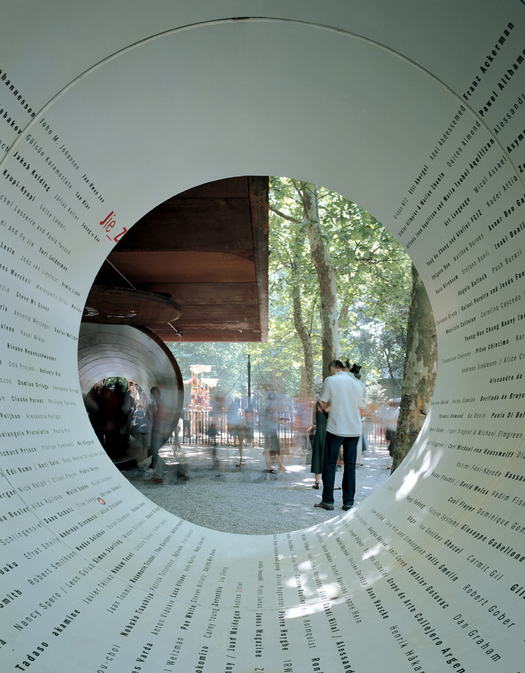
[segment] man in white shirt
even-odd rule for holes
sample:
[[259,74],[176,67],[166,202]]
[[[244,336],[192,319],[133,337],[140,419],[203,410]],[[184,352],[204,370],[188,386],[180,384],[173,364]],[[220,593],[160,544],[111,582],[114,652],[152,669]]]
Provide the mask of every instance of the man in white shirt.
[[357,445],[362,432],[361,410],[364,406],[363,386],[353,377],[348,375],[344,370],[344,365],[338,360],[333,360],[329,366],[330,376],[325,379],[320,397],[320,403],[322,407],[330,407],[327,428],[324,463],[322,476],[323,486],[322,500],[314,506],[327,510],[334,510],[334,488],[337,459],[340,447],[343,446],[344,468],[342,487],[343,499],[343,510],[348,511],[354,504],[355,486],[355,469]]

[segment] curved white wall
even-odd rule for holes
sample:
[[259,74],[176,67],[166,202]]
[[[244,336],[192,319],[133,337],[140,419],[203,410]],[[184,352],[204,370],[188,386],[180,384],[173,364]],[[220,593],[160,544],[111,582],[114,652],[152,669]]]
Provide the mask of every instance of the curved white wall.
[[[195,3],[71,3],[4,3],[0,37],[0,242],[0,422],[1,670],[62,671],[380,671],[519,672],[523,659],[525,536],[523,363],[525,359],[525,206],[523,180],[525,169],[524,2],[358,2],[344,0],[322,3],[224,0]],[[196,527],[159,510],[122,480],[97,444],[83,410],[76,363],[80,313],[94,275],[119,235],[148,210],[173,194],[206,181],[242,174],[290,175],[316,182],[350,197],[383,222],[409,251],[427,286],[438,326],[439,371],[432,411],[404,466],[360,507],[315,528],[282,536],[234,536]]]

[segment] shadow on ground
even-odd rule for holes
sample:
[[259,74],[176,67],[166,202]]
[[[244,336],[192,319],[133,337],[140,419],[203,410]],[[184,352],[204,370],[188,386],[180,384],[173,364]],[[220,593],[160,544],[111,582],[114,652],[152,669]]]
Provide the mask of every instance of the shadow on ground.
[[[163,484],[148,483],[149,473],[136,469],[124,471],[123,475],[140,491],[151,500],[173,514],[195,524],[224,532],[255,535],[282,533],[314,526],[342,513],[341,491],[335,493],[335,510],[331,512],[313,507],[321,498],[322,491],[313,489],[314,475],[310,472],[309,455],[299,451],[283,456],[285,471],[274,474],[267,472],[262,448],[258,446],[245,448],[242,467],[238,468],[239,456],[237,448],[230,445],[217,447],[218,469],[214,469],[211,446],[183,446],[175,453],[173,445],[165,445],[160,453],[165,464]],[[360,502],[385,482],[389,475],[390,457],[386,446],[371,444],[363,458],[363,465],[357,468],[356,504]],[[341,484],[342,470],[336,473],[336,484]]]

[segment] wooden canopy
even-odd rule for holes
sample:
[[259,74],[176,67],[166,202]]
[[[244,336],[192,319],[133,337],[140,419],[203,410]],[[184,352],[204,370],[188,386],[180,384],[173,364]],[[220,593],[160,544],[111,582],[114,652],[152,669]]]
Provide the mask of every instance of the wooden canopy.
[[[207,342],[265,342],[268,336],[268,178],[247,176],[226,179],[205,184],[168,199],[144,216],[119,242],[100,269],[86,304],[85,321],[118,324],[143,324],[164,341]],[[180,307],[180,316],[166,322],[161,307],[163,296],[168,304]],[[151,293],[157,305],[158,319],[142,306],[146,293]],[[128,292],[116,292],[114,288],[126,288]],[[115,297],[115,306],[107,305]],[[126,295],[128,304],[123,303]]]

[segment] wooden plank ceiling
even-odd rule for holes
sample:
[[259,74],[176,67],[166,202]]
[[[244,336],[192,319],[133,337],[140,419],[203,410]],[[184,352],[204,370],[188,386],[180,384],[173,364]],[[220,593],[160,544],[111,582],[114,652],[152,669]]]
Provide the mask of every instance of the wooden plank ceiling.
[[[268,336],[268,178],[247,176],[226,179],[205,184],[168,199],[139,220],[115,247],[98,273],[86,304],[85,321],[119,324],[142,324],[141,315],[147,316],[145,326],[165,341],[204,342],[265,342]],[[132,287],[142,292],[135,297],[145,302],[145,293],[153,293],[156,298],[166,297],[173,317],[165,322],[166,311],[160,319],[152,319],[151,312],[143,312],[123,305],[122,292],[113,292],[111,288],[128,288],[130,302],[135,301]],[[110,303],[115,294],[115,306],[101,305],[101,298]],[[180,318],[177,310],[173,311],[174,302],[180,306]]]

